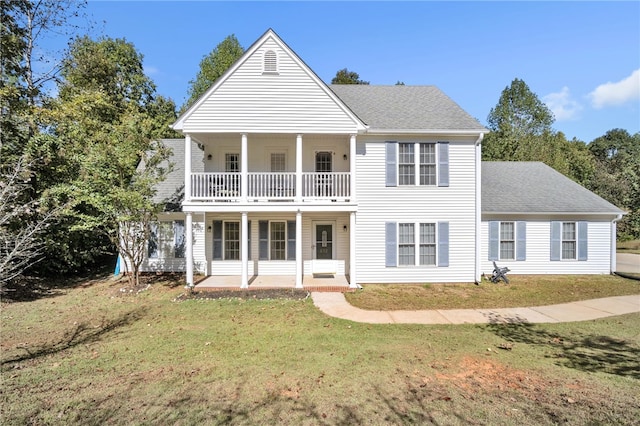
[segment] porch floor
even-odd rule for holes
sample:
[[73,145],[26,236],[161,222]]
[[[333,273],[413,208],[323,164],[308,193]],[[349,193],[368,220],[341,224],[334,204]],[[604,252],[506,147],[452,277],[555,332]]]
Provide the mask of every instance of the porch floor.
[[[310,291],[321,291],[344,292],[349,291],[349,283],[346,275],[305,275],[303,278],[303,289]],[[288,275],[284,276],[276,275],[260,275],[249,278],[249,290],[272,289],[291,289],[295,288],[295,276]],[[241,276],[208,276],[196,284],[195,290],[207,291],[224,290],[241,290]]]

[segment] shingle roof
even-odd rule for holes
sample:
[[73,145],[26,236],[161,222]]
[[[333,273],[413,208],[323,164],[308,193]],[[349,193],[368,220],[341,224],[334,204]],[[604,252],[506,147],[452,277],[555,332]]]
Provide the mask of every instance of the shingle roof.
[[433,130],[470,131],[487,132],[485,128],[439,89],[434,86],[406,86],[402,85],[386,86],[358,85],[329,85],[330,89],[364,122],[372,129],[387,130]]
[[[153,198],[153,203],[165,203],[167,210],[180,210],[184,195],[185,158],[184,139],[162,139],[160,142],[165,146],[172,149],[172,155],[170,160],[173,164],[173,170],[167,175],[165,180],[157,185],[156,189],[157,191]],[[191,169],[193,173],[204,172],[204,152],[199,148],[197,143],[192,142],[191,154]],[[168,163],[162,162],[159,167],[167,167]]]
[[487,213],[577,213],[582,214],[599,213],[622,214],[622,210],[541,162],[482,162],[481,170],[482,180],[482,212]]

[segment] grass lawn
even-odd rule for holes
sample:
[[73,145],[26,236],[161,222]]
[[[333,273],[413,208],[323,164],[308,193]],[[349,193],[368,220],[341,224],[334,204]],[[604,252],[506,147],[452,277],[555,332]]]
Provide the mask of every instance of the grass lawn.
[[617,242],[617,251],[618,251],[622,253],[629,253],[640,254],[640,240],[629,240],[631,241]]
[[175,301],[184,290],[173,282],[157,282],[140,294],[119,292],[125,282],[107,278],[41,293],[31,300],[15,302],[4,300],[1,306],[1,356],[0,418],[3,424],[314,424],[488,424],[492,425],[589,424],[637,424],[640,413],[640,315],[635,314],[588,322],[547,325],[370,325],[329,318],[317,310],[310,300],[219,299]]
[[498,308],[537,306],[613,296],[640,294],[640,281],[609,275],[600,275],[558,276],[554,275],[540,276],[509,275],[510,284],[496,284],[483,280],[480,285],[470,284],[375,285],[365,285],[362,291],[346,294],[347,300],[353,305],[363,309],[380,310]]

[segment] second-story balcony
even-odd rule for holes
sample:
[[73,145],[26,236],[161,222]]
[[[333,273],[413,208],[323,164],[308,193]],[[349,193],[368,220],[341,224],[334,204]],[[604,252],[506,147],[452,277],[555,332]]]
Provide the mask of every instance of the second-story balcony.
[[195,201],[241,201],[246,197],[247,202],[276,201],[348,201],[351,197],[351,177],[349,172],[301,172],[301,188],[297,188],[296,172],[271,172],[247,173],[247,188],[246,195],[242,192],[241,174],[236,172],[215,172],[213,173],[191,173],[191,199]]

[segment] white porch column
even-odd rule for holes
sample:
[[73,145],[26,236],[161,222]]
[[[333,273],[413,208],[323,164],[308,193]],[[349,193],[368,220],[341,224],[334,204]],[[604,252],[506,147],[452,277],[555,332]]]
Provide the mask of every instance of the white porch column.
[[296,193],[295,198],[296,202],[301,202],[302,198],[302,187],[303,183],[302,174],[302,135],[298,134],[296,137],[296,178],[295,176],[296,182]]
[[356,135],[351,135],[350,138],[350,188],[351,192],[350,195],[350,199],[353,203],[356,199]]
[[184,201],[186,202],[191,200],[191,148],[192,144],[191,141],[191,137],[188,133],[185,136],[185,160],[184,169],[185,173],[184,180]]
[[193,265],[194,261],[193,256],[193,239],[192,212],[186,212],[185,236],[186,244],[185,263],[186,261],[186,284],[188,288],[194,288],[193,269]]
[[350,264],[349,268],[350,282],[349,288],[358,288],[357,279],[356,256],[356,213],[351,211],[350,216],[350,241],[349,245],[350,249]]
[[242,134],[241,145],[241,197],[244,202],[248,201],[247,200],[248,194],[248,159],[247,138],[247,134]]
[[247,212],[242,212],[241,227],[241,261],[242,265],[241,280],[241,288],[248,288],[248,240],[247,236],[248,230],[248,216]]
[[296,214],[296,251],[295,255],[296,257],[296,269],[295,288],[302,288],[303,278],[303,267],[304,263],[302,257],[302,214],[299,210]]

